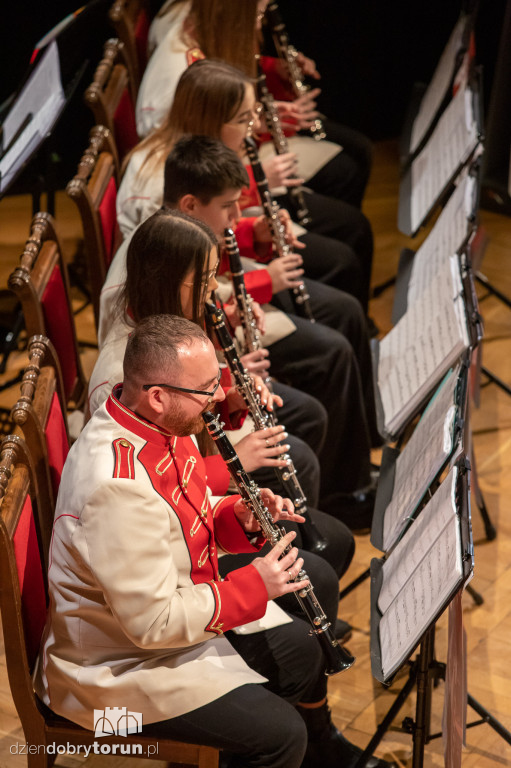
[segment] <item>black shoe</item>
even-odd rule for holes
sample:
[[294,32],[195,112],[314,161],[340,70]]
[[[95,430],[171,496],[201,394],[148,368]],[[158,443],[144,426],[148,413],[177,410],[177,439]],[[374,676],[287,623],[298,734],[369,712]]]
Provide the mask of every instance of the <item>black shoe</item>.
[[349,641],[352,635],[352,627],[346,622],[341,619],[337,618],[333,630],[334,634],[339,643],[344,643]]
[[321,500],[320,507],[323,511],[333,516],[344,523],[353,531],[367,532],[371,529],[376,492],[370,485],[367,489],[363,489],[352,494],[346,493],[338,493]]

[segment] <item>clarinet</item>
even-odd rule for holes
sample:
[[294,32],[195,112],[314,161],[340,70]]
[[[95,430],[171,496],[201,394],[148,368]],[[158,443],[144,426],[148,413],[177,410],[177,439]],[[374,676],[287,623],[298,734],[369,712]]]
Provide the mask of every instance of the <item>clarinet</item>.
[[[279,257],[287,255],[290,250],[285,238],[285,229],[279,217],[279,206],[272,198],[266,177],[259,158],[256,143],[251,137],[247,137],[244,141],[247,153],[252,169],[265,215],[271,230],[274,248]],[[304,283],[302,281],[299,286],[292,289],[292,296],[298,313],[311,322],[315,322],[310,304],[310,296]]]
[[[267,18],[271,27],[272,35],[277,52],[279,56],[287,66],[290,80],[294,92],[297,97],[303,96],[311,89],[303,81],[303,73],[296,60],[298,53],[296,49],[290,44],[286,29],[280,11],[276,2],[271,2],[266,9]],[[309,130],[315,140],[319,141],[326,138],[326,134],[321,120],[316,118]]]
[[[266,123],[272,139],[275,150],[278,155],[289,152],[289,145],[281,124],[280,118],[276,109],[273,97],[267,87],[265,74],[260,71],[257,82],[258,94],[262,106]],[[311,224],[311,219],[310,214],[305,202],[303,191],[300,187],[292,187],[287,190],[299,221],[304,226]]]
[[[206,319],[209,326],[213,328],[235,382],[236,387],[250,412],[257,430],[275,426],[276,422],[275,415],[265,410],[262,406],[251,377],[246,370],[238,356],[234,342],[225,324],[223,311],[211,302],[206,302]],[[275,467],[274,471],[286,494],[292,501],[297,512],[306,519],[301,528],[303,538],[306,549],[319,555],[327,546],[327,541],[320,533],[313,522],[308,511],[306,498],[298,479],[295,467],[289,454],[283,451],[277,458],[286,461],[286,467]]]
[[252,307],[253,302],[252,298],[246,289],[237,240],[232,229],[228,228],[224,230],[224,240],[225,248],[229,257],[230,267],[238,310],[242,324],[246,352],[256,351],[260,349],[262,345],[260,336],[255,319]]
[[[202,415],[210,436],[217,444],[220,454],[224,460],[242,499],[251,510],[258,521],[263,535],[273,548],[283,537],[286,531],[274,522],[269,511],[264,505],[258,486],[253,482],[245,471],[235,451],[217,418],[207,410]],[[312,628],[311,634],[315,635],[321,646],[326,662],[325,675],[332,675],[345,670],[352,666],[355,660],[338,642],[309,581],[308,586],[294,593]],[[300,581],[308,578],[303,568],[293,581]],[[292,545],[288,545],[284,553],[291,551]]]

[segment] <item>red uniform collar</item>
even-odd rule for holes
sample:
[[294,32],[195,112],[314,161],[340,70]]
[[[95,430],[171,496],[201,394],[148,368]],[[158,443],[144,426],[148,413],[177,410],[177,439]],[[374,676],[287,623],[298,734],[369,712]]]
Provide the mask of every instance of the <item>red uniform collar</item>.
[[113,388],[112,392],[106,402],[106,407],[109,414],[119,425],[135,434],[146,441],[163,446],[167,446],[171,442],[174,448],[177,438],[165,429],[154,424],[134,412],[121,403],[119,399],[122,391],[122,385],[118,384]]

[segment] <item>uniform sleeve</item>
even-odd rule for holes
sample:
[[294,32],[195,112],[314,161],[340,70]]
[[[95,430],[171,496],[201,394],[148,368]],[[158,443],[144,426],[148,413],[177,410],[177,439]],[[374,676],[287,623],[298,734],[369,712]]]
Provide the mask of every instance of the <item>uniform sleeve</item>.
[[122,234],[125,239],[146,219],[161,207],[163,194],[163,167],[160,163],[157,167],[151,166],[151,160],[144,164],[146,152],[139,151],[133,155],[128,164],[118,191],[116,201],[117,219]]
[[[172,536],[167,505],[156,494],[148,493],[147,487],[133,480],[116,479],[104,484],[95,491],[82,511],[81,524],[87,547],[90,565],[94,576],[101,588],[108,605],[126,636],[139,647],[149,649],[187,647],[211,638],[211,632],[218,633],[261,617],[266,609],[267,591],[259,574],[252,564],[240,569],[224,582],[211,581],[187,586],[180,586]],[[218,518],[228,520],[229,504]]]
[[279,59],[275,57],[265,56],[260,56],[260,66],[266,77],[266,83],[269,90],[276,100],[285,101],[293,100],[294,96],[291,85],[288,79],[284,79],[278,74],[277,67]]
[[215,539],[224,552],[231,554],[257,552],[264,544],[264,538],[261,536],[255,539],[255,543],[249,541],[246,534],[234,512],[235,503],[240,499],[240,495],[231,495],[222,498],[213,506],[212,511],[215,533]]

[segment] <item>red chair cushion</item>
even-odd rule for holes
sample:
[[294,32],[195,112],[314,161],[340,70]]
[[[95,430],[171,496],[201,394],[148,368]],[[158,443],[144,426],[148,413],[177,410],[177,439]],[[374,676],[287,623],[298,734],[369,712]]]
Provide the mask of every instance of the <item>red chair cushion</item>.
[[35,662],[39,647],[46,618],[46,601],[42,569],[30,496],[27,496],[13,539],[14,552],[19,580],[22,608],[22,617],[25,634],[28,660],[31,668]]
[[70,398],[78,375],[75,344],[73,334],[73,320],[70,314],[63,278],[59,266],[56,265],[48,282],[42,297],[42,304],[47,335],[55,347],[62,371],[64,389],[66,400]]
[[116,202],[117,188],[113,176],[109,181],[101,202],[98,208],[105,250],[106,260],[106,267],[108,267],[119,244],[120,239],[116,213]]
[[65,425],[59,398],[56,392],[54,392],[46,425],[45,434],[52,485],[55,499],[57,496],[63,467],[69,450],[69,446],[66,432]]
[[149,19],[145,9],[142,9],[138,16],[135,27],[135,41],[137,52],[140,79],[142,77],[147,63],[147,48],[149,29]]
[[139,139],[136,129],[135,113],[132,100],[128,89],[125,88],[113,117],[115,136],[120,159],[121,159],[138,143]]

